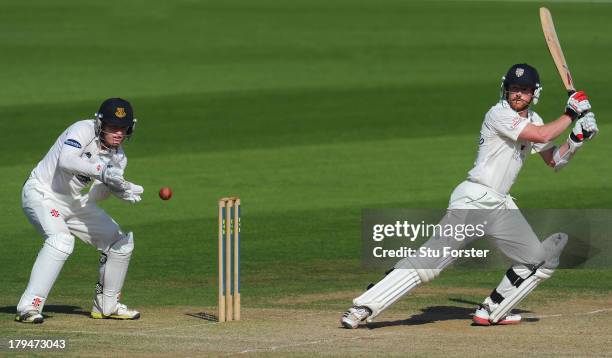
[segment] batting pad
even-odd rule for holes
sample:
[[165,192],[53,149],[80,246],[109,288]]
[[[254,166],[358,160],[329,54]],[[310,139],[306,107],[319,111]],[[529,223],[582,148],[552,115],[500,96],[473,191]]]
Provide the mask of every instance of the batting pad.
[[543,240],[542,244],[547,254],[547,259],[544,265],[545,268],[554,269],[558,267],[561,254],[568,241],[568,235],[564,233],[556,233]]
[[113,313],[116,307],[119,295],[124,283],[134,245],[133,236],[131,232],[126,235],[122,235],[121,239],[114,244],[109,251],[105,262],[101,262],[100,273],[104,276],[101,278],[102,288],[102,299],[103,297],[102,310],[103,314],[107,316]]
[[74,238],[67,234],[58,234],[46,240],[36,259],[32,269],[28,285],[17,306],[17,312],[24,313],[30,310],[36,310],[40,313],[42,313],[46,299],[60,272],[64,264],[68,258],[74,244]]
[[497,323],[502,318],[504,317],[534,289],[544,280],[550,278],[554,271],[554,270],[543,268],[538,268],[535,273],[524,280],[521,284],[510,296],[505,298],[490,314],[490,322]]
[[411,291],[421,283],[421,278],[415,269],[394,269],[385,277],[367,291],[353,301],[354,306],[365,306],[373,312],[369,319],[374,318],[392,304]]

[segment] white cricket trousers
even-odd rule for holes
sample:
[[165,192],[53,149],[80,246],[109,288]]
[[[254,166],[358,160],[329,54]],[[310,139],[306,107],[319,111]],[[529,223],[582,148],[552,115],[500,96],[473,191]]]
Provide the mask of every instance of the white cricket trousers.
[[114,244],[123,237],[118,225],[108,214],[86,195],[77,199],[67,196],[59,195],[53,192],[34,178],[30,178],[25,183],[22,192],[22,208],[28,219],[44,238],[44,242],[32,269],[28,285],[17,306],[17,312],[22,313],[32,310],[42,312],[46,299],[64,264],[73,250],[75,236],[106,254]]
[[[451,196],[447,212],[439,224],[462,225],[460,224],[484,225],[484,235],[467,237],[463,240],[458,240],[454,237],[434,236],[422,245],[435,250],[443,250],[444,247],[448,247],[452,250],[460,250],[474,240],[484,237],[489,237],[503,254],[516,264],[533,265],[538,265],[545,261],[547,254],[541,242],[514,202],[511,196],[498,193],[486,186],[469,181],[465,181],[456,187]],[[435,269],[442,269],[455,260],[451,257],[441,258],[420,258],[418,268]]]

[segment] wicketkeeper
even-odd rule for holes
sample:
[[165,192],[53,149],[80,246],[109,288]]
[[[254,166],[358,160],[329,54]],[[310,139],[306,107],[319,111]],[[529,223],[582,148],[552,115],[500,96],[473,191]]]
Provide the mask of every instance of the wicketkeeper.
[[[508,193],[529,153],[539,153],[545,163],[556,171],[566,166],[577,151],[598,132],[594,114],[590,112],[591,106],[585,93],[581,91],[573,93],[567,102],[564,114],[552,122],[545,124],[540,116],[530,108],[530,104],[536,104],[542,91],[537,70],[528,64],[517,64],[512,66],[502,80],[500,101],[486,113],[481,128],[478,153],[473,170],[469,171],[467,179],[455,188],[451,196],[447,213],[440,224],[486,223],[484,235],[471,237],[461,240],[440,235],[430,238],[423,246],[437,251],[446,246],[453,250],[460,249],[474,240],[484,236],[494,238],[496,246],[515,263],[508,269],[500,283],[476,310],[472,321],[477,325],[512,324],[521,322],[521,315],[513,315],[510,311],[541,282],[551,276],[559,263],[559,258],[567,240],[567,235],[558,232],[540,242]],[[353,307],[343,314],[341,322],[345,328],[357,328],[360,322],[373,319],[392,304],[422,283],[429,282],[454,260],[451,256],[441,257],[408,258],[400,260],[384,278],[353,301]],[[568,138],[559,148],[551,143],[570,126],[574,126]]]
[[[110,98],[103,102],[94,119],[82,120],[73,124],[62,133],[45,156],[34,169],[23,186],[22,197],[22,207],[28,219],[44,238],[44,242],[33,267],[28,285],[17,306],[16,321],[27,323],[43,323],[42,312],[49,293],[65,262],[73,251],[75,236],[94,247],[101,253],[99,277],[93,302],[91,318],[137,319],[141,314],[118,302],[134,246],[133,234],[123,232],[118,225],[96,202],[108,198],[111,194],[130,203],[140,202],[144,188],[124,179],[124,172],[127,165],[127,158],[121,144],[133,134],[136,122],[131,104],[122,98]],[[87,193],[81,193],[88,185],[92,185]]]

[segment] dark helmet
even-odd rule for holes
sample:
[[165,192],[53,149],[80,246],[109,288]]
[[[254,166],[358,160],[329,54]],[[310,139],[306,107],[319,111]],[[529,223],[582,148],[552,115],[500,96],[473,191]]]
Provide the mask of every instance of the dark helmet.
[[528,86],[534,89],[534,94],[532,102],[535,104],[537,103],[542,89],[538,72],[535,68],[525,63],[513,65],[502,79],[502,98],[505,98],[506,94],[510,85],[515,84]]
[[504,77],[504,86],[506,90],[511,84],[515,84],[526,85],[536,89],[540,86],[540,81],[538,72],[535,68],[527,64],[523,63],[524,64],[515,64],[509,69]]
[[102,103],[99,110],[95,115],[96,126],[95,127],[97,136],[101,136],[103,125],[112,125],[120,127],[126,127],[127,129],[126,134],[128,138],[132,135],[137,121],[133,115],[133,110],[131,104],[126,100],[119,98],[109,98]]

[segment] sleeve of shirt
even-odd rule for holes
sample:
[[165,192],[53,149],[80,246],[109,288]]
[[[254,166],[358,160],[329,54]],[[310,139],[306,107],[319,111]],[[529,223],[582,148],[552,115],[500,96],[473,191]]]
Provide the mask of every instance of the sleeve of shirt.
[[520,134],[528,124],[529,120],[520,116],[515,112],[509,109],[501,109],[499,110],[492,110],[487,115],[489,124],[500,134],[514,141],[517,141]]
[[58,164],[61,169],[74,174],[80,174],[91,177],[99,177],[103,168],[101,163],[93,163],[81,157],[84,150],[83,148],[92,140],[92,133],[89,132],[86,127],[77,124],[68,128],[66,138],[62,146]]

